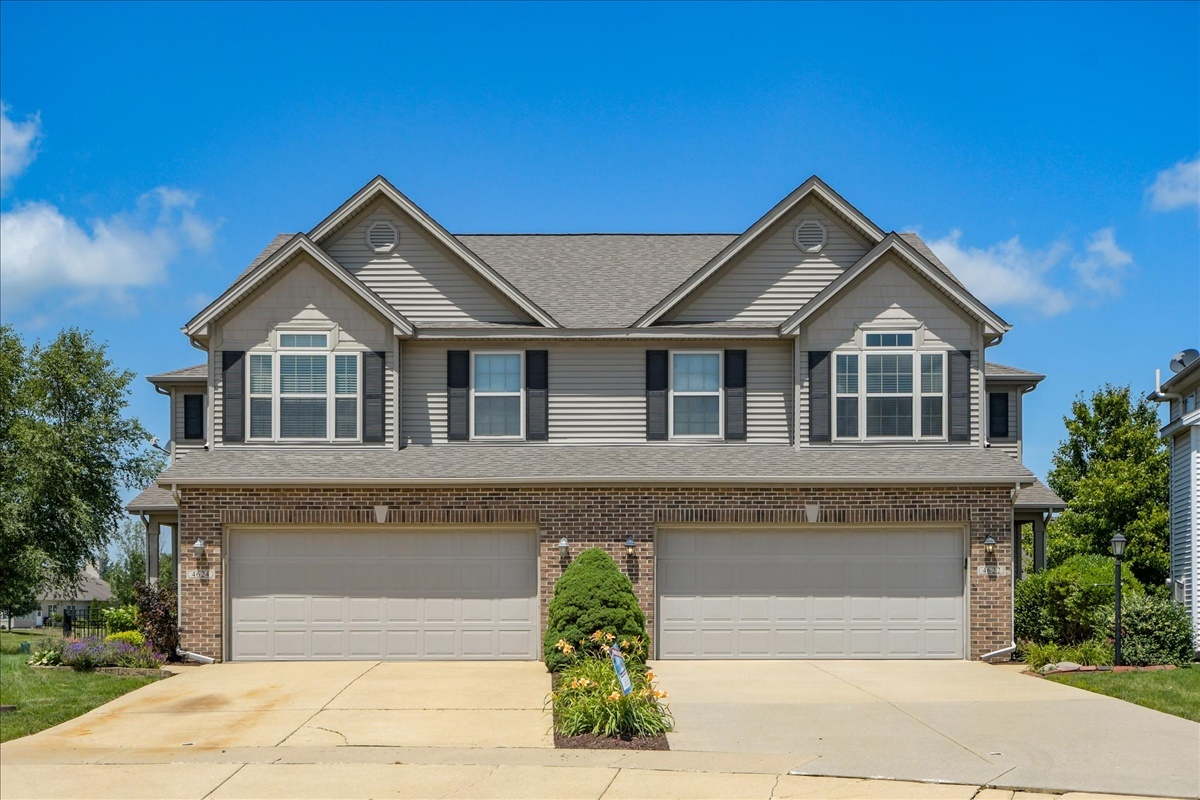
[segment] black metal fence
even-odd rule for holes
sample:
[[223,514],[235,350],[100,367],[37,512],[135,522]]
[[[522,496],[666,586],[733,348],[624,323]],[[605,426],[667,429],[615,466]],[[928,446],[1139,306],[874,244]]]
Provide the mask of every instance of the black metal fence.
[[104,638],[107,634],[107,627],[102,616],[102,612],[98,610],[92,613],[90,608],[88,615],[76,615],[69,613],[63,613],[63,637],[87,638],[92,637]]

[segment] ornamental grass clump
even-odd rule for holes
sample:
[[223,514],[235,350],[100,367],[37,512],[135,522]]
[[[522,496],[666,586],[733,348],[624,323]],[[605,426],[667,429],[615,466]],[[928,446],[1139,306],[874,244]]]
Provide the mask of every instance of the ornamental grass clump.
[[[566,569],[556,584],[549,606],[547,628],[544,639],[544,657],[548,671],[558,672],[570,663],[568,656],[556,644],[561,641],[587,648],[588,636],[598,631],[621,638],[636,637],[642,641],[648,641],[645,616],[639,605],[631,581],[619,568],[611,556],[601,548],[591,548],[581,553]],[[640,656],[630,656],[631,667],[645,661],[644,651]]]
[[618,640],[613,634],[597,631],[574,645],[561,638],[554,648],[564,658],[564,667],[558,675],[557,686],[551,694],[557,732],[565,737],[586,734],[625,739],[662,736],[673,729],[673,720],[668,705],[664,703],[667,693],[658,689],[653,672],[636,665],[628,671],[633,690],[626,696],[622,691],[610,658],[612,644],[619,644],[622,654],[632,658],[635,664],[644,664],[646,650],[645,641],[639,637],[629,637]]

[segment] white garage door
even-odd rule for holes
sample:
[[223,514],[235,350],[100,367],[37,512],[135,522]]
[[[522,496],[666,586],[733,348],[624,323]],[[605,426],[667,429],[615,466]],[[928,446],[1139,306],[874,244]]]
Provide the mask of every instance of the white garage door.
[[903,529],[808,529],[664,530],[659,532],[657,575],[658,597],[659,658],[962,658],[964,652],[963,531],[948,529]]
[[229,584],[233,660],[410,659],[533,659],[537,657],[538,631],[536,535],[532,532],[508,530],[348,530],[247,529],[230,533]]

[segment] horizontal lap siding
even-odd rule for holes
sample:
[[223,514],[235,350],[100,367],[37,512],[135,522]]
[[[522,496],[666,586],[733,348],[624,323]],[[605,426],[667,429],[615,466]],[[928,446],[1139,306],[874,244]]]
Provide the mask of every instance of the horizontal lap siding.
[[[204,439],[194,440],[185,440],[185,407],[184,396],[191,394],[207,395],[207,387],[204,382],[193,384],[181,384],[173,387],[171,397],[172,429],[172,441],[177,451],[183,451],[199,448],[203,448],[206,443]],[[207,403],[204,412],[205,426],[207,426]],[[208,432],[205,430],[206,437]]]
[[[731,321],[749,323],[782,323],[846,269],[861,259],[869,249],[866,242],[850,231],[847,225],[821,204],[811,201],[803,209],[783,223],[750,253],[735,263],[698,295],[696,299],[670,319],[681,322]],[[818,218],[826,228],[828,241],[819,254],[806,254],[795,245],[794,232],[797,221],[806,218]]]
[[1018,413],[1022,395],[1018,390],[998,387],[991,387],[986,390],[988,395],[1000,393],[1008,394],[1008,415],[1009,437],[996,439],[990,437],[990,405],[984,405],[984,416],[982,422],[983,430],[988,442],[992,448],[1001,450],[1015,458],[1020,459],[1020,433]]
[[[514,310],[464,264],[460,263],[423,234],[390,202],[379,199],[326,245],[327,252],[413,323],[419,325],[464,321],[525,322],[528,318]],[[367,245],[366,230],[379,219],[390,222],[399,230],[399,241],[391,253],[376,253]]]
[[[549,353],[549,441],[576,444],[642,443],[646,441],[645,377],[645,351],[663,344],[518,342],[484,349],[547,349]],[[792,393],[791,342],[718,342],[691,349],[746,349],[748,362],[747,411],[748,442],[761,443],[790,443]],[[446,442],[446,353],[450,346],[412,342],[405,345],[405,371],[403,384],[404,440],[417,445]]]
[[1194,494],[1197,488],[1197,475],[1193,472],[1200,456],[1191,446],[1192,431],[1188,430],[1174,437],[1171,444],[1170,528],[1171,532],[1171,578],[1185,580],[1185,601],[1191,606],[1196,596],[1193,584],[1195,577],[1193,569],[1195,552],[1200,543],[1194,540],[1192,512],[1196,501]]

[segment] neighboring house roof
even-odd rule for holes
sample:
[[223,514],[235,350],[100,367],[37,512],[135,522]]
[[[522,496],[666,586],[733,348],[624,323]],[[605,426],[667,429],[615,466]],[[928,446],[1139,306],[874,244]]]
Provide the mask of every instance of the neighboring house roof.
[[985,367],[985,378],[995,380],[1008,380],[1034,382],[1039,382],[1045,379],[1045,375],[993,362],[986,362]]
[[555,317],[566,328],[611,328],[632,326],[651,302],[664,297],[737,237],[732,234],[482,234],[456,237]]
[[253,292],[294,257],[302,253],[306,255],[327,273],[392,323],[397,334],[408,336],[414,331],[413,326],[404,316],[303,234],[296,234],[283,246],[279,248],[240,278],[220,296],[184,326],[184,332],[192,336],[199,335],[208,324],[220,317]]
[[68,597],[62,589],[54,589],[41,597],[41,601],[54,603],[73,600],[78,601],[109,601],[112,597],[112,592],[108,583],[101,578],[94,565],[88,565],[79,576],[79,585]]
[[406,448],[400,451],[374,450],[220,448],[188,453],[158,477],[158,485],[436,485],[459,484],[510,485],[579,485],[682,484],[896,485],[1031,484],[1035,477],[1003,451],[969,447],[939,446],[880,447],[796,447],[741,444],[701,446],[598,446],[538,447],[494,445],[456,445]]
[[970,293],[955,279],[915,249],[907,239],[895,233],[890,233],[859,261],[836,278],[780,326],[780,331],[784,334],[795,333],[801,324],[839,295],[841,291],[887,255],[894,254],[906,261],[917,272],[943,291],[963,308],[998,334],[1006,332],[1012,328],[1009,324]]
[[1039,480],[1035,480],[1034,484],[1021,489],[1014,505],[1016,509],[1060,510],[1067,508],[1067,503],[1060,498],[1048,487]]
[[1160,388],[1165,392],[1172,392],[1185,383],[1189,381],[1194,377],[1200,378],[1200,358],[1197,358],[1177,373],[1172,374],[1167,380],[1162,383]]
[[187,383],[206,382],[208,374],[207,363],[196,365],[153,375],[147,376],[147,380],[153,384],[176,383]]
[[535,320],[546,327],[560,327],[555,319],[544,310],[534,303],[503,276],[444,228],[415,203],[402,193],[382,176],[378,175],[308,233],[309,238],[319,245],[358,213],[379,197],[385,197],[406,213],[437,242],[461,260],[484,280]]
[[148,513],[166,511],[175,511],[179,508],[170,490],[154,485],[150,485],[127,504],[126,509],[133,513]]

